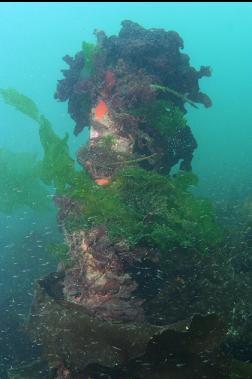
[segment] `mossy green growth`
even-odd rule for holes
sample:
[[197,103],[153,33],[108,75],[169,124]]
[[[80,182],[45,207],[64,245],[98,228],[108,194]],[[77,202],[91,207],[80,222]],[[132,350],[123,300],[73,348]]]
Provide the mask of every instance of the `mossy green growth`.
[[116,142],[116,139],[114,135],[113,134],[109,134],[104,136],[99,139],[99,146],[103,148],[108,151],[110,151],[112,149]]
[[180,109],[171,103],[166,100],[155,100],[154,102],[146,106],[142,106],[132,111],[133,114],[141,117],[148,126],[153,128],[159,131],[160,135],[164,138],[170,137],[175,133],[177,129],[186,127],[186,120],[183,114]]
[[35,156],[33,154],[25,153],[14,153],[0,148],[0,211],[6,213],[11,213],[17,209],[23,207],[29,207],[37,211],[45,211],[50,209],[49,192],[40,180],[39,176],[38,163]]
[[100,187],[92,183],[84,185],[79,183],[76,187],[69,188],[67,195],[83,204],[84,210],[82,217],[78,219],[80,223],[71,224],[73,220],[68,224],[77,228],[84,228],[88,229],[93,226],[99,224],[105,225],[112,241],[119,241],[123,239],[130,247],[143,244],[165,252],[179,246],[184,247],[190,247],[205,248],[219,242],[221,238],[221,233],[215,222],[213,211],[210,204],[207,200],[195,198],[191,193],[190,189],[196,182],[196,177],[190,173],[181,173],[174,177],[167,177],[135,167],[131,167],[120,171],[111,185],[106,187]]
[[59,243],[51,243],[47,246],[47,250],[50,254],[58,259],[58,261],[62,262],[66,265],[68,266],[72,263],[70,263],[69,254],[69,246],[65,244]]
[[214,219],[214,212],[208,200],[196,198],[191,192],[191,187],[196,184],[197,178],[191,173],[181,172],[174,177],[162,176],[153,172],[149,172],[139,168],[130,168],[119,173],[114,185],[116,190],[120,193],[123,200],[129,208],[133,208],[138,216],[137,222],[141,224],[141,232],[138,236],[139,242],[146,243],[163,251],[179,246],[188,247],[195,247],[202,248],[213,245],[221,240],[221,232]]
[[102,224],[106,226],[110,237],[112,241],[117,241],[123,236],[128,243],[132,245],[137,243],[137,236],[140,231],[136,222],[135,223],[137,215],[134,209],[129,208],[122,200],[119,194],[111,186],[103,187],[96,185],[88,176],[85,172],[80,172],[75,177],[75,183],[64,192],[64,195],[73,199],[80,203],[83,207],[83,211],[81,215],[72,215],[66,219],[66,226],[69,231],[71,231],[82,228],[87,229],[87,230],[96,225]]
[[84,55],[85,61],[85,65],[84,69],[87,73],[92,74],[93,72],[94,61],[94,57],[100,50],[96,45],[84,41],[82,44],[82,50]]

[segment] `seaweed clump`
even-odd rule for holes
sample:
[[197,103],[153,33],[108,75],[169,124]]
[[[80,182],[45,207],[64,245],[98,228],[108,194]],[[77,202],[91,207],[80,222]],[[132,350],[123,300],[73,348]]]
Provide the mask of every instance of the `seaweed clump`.
[[155,248],[159,251],[167,252],[177,246],[186,247],[194,247],[210,246],[218,243],[221,238],[221,231],[214,221],[213,210],[208,200],[195,198],[191,193],[190,189],[197,183],[197,178],[190,173],[181,173],[174,177],[167,177],[152,173],[137,167],[132,167],[119,171],[112,184],[107,188],[99,188],[90,182],[85,184],[71,187],[66,191],[65,195],[83,205],[84,212],[82,216],[77,215],[77,220],[74,214],[65,219],[67,229],[71,231],[80,228],[88,229],[98,225],[106,225],[110,239],[116,242],[122,240],[130,247],[142,245]]

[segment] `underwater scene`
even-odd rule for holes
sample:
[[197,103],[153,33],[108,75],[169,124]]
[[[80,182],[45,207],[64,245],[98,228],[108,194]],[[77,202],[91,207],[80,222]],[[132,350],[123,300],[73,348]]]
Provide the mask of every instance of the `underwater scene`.
[[0,6],[1,63],[0,80],[0,379],[251,379],[252,373],[252,109],[251,103],[252,83],[252,3],[169,3],[153,2],[11,3],[3,2]]

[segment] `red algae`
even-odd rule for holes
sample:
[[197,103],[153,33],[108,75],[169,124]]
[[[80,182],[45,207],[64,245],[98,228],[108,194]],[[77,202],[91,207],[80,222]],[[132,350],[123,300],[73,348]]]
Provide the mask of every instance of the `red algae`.
[[108,111],[108,108],[106,104],[103,100],[100,100],[95,109],[95,118],[99,120],[103,118]]
[[106,186],[104,185],[109,185],[111,182],[111,180],[107,178],[99,178],[101,179],[96,179],[95,181],[97,185]]

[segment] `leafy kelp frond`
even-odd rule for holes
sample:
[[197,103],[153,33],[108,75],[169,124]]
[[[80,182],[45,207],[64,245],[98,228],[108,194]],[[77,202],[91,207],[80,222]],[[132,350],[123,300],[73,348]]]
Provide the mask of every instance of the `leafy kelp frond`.
[[36,121],[39,122],[40,116],[39,112],[35,103],[28,97],[11,88],[7,88],[9,89],[0,89],[0,93],[6,103],[14,107],[22,113],[23,113],[30,117]]
[[33,154],[25,153],[15,153],[1,149],[0,152],[0,211],[6,213],[10,213],[19,208],[26,206],[38,211],[44,211],[49,209],[50,202],[48,198],[49,194],[48,190],[44,187],[39,178],[38,167],[38,163]]
[[44,157],[41,163],[40,172],[41,178],[45,184],[55,186],[57,192],[62,192],[66,186],[71,184],[74,178],[75,173],[74,164],[74,160],[70,156],[68,144],[68,134],[62,139],[54,132],[50,123],[44,116],[41,116],[40,122],[40,126],[39,130],[40,140],[44,150]]
[[69,185],[74,178],[74,161],[70,156],[68,145],[67,143],[68,137],[67,135],[62,139],[55,133],[49,121],[44,116],[40,114],[36,105],[30,98],[20,93],[14,89],[2,89],[0,93],[2,94],[4,100],[10,105],[14,106],[16,109],[30,117],[39,124],[39,134],[41,143],[44,150],[44,156],[43,160],[40,164],[40,177],[45,184],[54,186],[58,192],[63,190],[66,185]]

